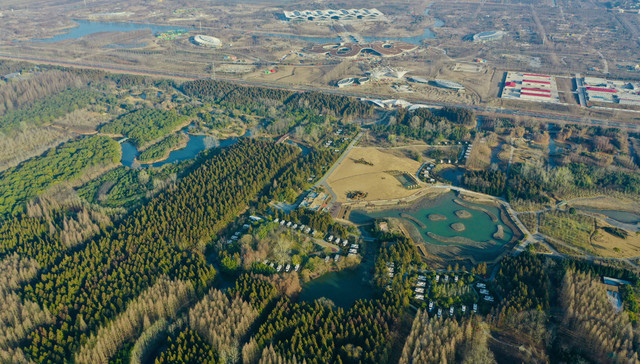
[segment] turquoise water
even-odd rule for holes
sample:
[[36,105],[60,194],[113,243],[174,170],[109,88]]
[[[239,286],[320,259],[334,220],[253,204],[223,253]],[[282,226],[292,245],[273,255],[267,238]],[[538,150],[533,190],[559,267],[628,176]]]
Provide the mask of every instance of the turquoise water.
[[[439,241],[432,238],[426,233],[430,232],[443,237],[453,237],[458,236],[479,242],[493,240],[501,246],[509,242],[513,236],[513,231],[500,220],[500,212],[497,207],[474,204],[464,201],[465,204],[484,208],[498,217],[499,222],[495,224],[486,212],[466,208],[455,203],[456,196],[452,191],[432,200],[419,202],[411,208],[397,209],[390,209],[385,211],[367,212],[355,210],[351,213],[350,220],[355,223],[365,223],[371,219],[388,217],[401,218],[400,214],[407,214],[424,224],[425,228],[413,221],[409,222],[416,227],[424,241],[436,245],[461,245],[457,243],[448,243]],[[504,239],[496,239],[492,236],[497,230],[497,225],[501,225],[504,230]],[[458,218],[454,212],[459,210],[468,211],[471,215],[469,219]],[[449,226],[454,223],[463,223],[466,229],[460,232],[455,231]],[[437,214],[445,216],[447,220],[439,221],[432,221],[427,217],[432,214]],[[410,221],[408,218],[403,220]]]
[[74,20],[77,26],[69,29],[68,32],[54,36],[50,38],[40,39],[32,39],[32,41],[45,42],[56,42],[69,39],[77,39],[91,34],[103,32],[123,32],[141,30],[150,30],[154,34],[171,30],[190,30],[194,28],[185,28],[183,27],[177,28],[173,26],[166,26],[150,24],[118,22],[95,22],[84,20]]

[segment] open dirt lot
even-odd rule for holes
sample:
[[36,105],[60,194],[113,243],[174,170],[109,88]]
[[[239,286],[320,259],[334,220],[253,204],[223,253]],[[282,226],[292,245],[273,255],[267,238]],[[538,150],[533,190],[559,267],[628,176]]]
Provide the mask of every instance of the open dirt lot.
[[608,196],[596,196],[598,197],[581,198],[575,199],[571,201],[570,205],[579,208],[590,208],[607,210],[611,210],[635,212],[640,211],[640,203],[636,201],[626,200],[624,201],[620,199]]
[[[592,238],[591,244],[594,250],[600,255],[604,257],[625,258],[640,256],[640,234],[630,233],[625,239],[611,234],[602,229],[599,228]],[[600,220],[597,220],[598,227],[610,225]]]
[[[361,191],[367,193],[366,201],[385,200],[406,197],[416,193],[416,189],[410,190],[403,187],[400,181],[385,171],[404,171],[414,175],[422,163],[405,157],[398,156],[393,153],[375,148],[357,148],[352,149],[344,160],[328,178],[327,182],[336,194],[339,202],[347,202],[346,194],[350,191]],[[354,162],[361,159],[374,165],[370,165]]]

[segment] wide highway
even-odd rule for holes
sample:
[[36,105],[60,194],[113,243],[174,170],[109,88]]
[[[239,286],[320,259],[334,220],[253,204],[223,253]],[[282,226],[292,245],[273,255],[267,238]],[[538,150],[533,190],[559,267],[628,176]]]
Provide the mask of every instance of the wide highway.
[[[412,97],[403,97],[402,99],[413,103],[463,108],[472,110],[479,113],[487,113],[496,115],[519,116],[546,121],[551,121],[626,129],[633,131],[640,131],[640,122],[631,122],[615,120],[608,120],[539,111],[530,111],[508,108],[495,108],[486,106],[441,102]],[[105,65],[86,63],[61,61],[34,57],[18,56],[0,53],[0,59],[23,61],[72,67],[95,69],[111,72],[116,72],[193,80],[198,79],[210,79],[212,75],[206,74],[175,72],[167,72],[137,67],[128,67],[117,65]],[[335,88],[327,88],[299,85],[289,85],[278,83],[246,80],[216,75],[215,79],[235,83],[241,85],[257,86],[297,91],[313,91],[360,98],[377,99],[389,99],[391,96],[372,93],[367,93]]]

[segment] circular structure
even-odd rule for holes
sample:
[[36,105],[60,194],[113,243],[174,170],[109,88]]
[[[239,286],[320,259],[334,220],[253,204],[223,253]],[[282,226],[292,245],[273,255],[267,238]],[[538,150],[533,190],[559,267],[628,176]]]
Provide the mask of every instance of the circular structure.
[[473,36],[473,41],[481,41],[479,42],[497,40],[502,38],[505,34],[505,32],[498,30],[492,30],[494,31],[489,31],[478,33]]
[[217,38],[211,36],[203,35],[197,35],[193,37],[193,40],[197,45],[209,47],[214,47],[216,48],[221,46],[222,44],[221,40]]

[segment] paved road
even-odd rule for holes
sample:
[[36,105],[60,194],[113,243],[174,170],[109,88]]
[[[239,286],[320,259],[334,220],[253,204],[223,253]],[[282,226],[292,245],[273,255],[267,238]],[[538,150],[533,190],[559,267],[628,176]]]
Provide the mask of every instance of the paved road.
[[[439,102],[421,98],[407,97],[408,102],[469,109],[481,113],[516,116],[523,116],[544,121],[554,121],[598,126],[620,128],[636,131],[640,131],[640,123],[611,120],[605,120],[546,112],[536,111],[528,111],[516,109],[496,108],[486,106]],[[7,59],[52,64],[70,67],[76,67],[96,69],[113,72],[129,73],[153,76],[172,77],[186,79],[210,79],[212,75],[206,74],[167,72],[137,67],[128,67],[117,65],[104,65],[87,63],[69,62],[33,57],[24,57],[8,54],[0,54],[0,59]],[[238,84],[290,90],[291,91],[313,91],[361,98],[380,99],[387,99],[391,96],[372,93],[367,93],[334,88],[326,88],[298,85],[289,85],[278,83],[252,81],[227,77],[216,76],[216,80],[221,80]]]
[[331,175],[337,166],[341,164],[344,159],[349,152],[359,141],[362,136],[362,132],[360,132],[351,142],[338,159],[314,186],[315,187],[323,187],[327,190],[330,195],[332,199],[331,204],[335,203],[337,201],[337,197],[326,181],[329,175]]

